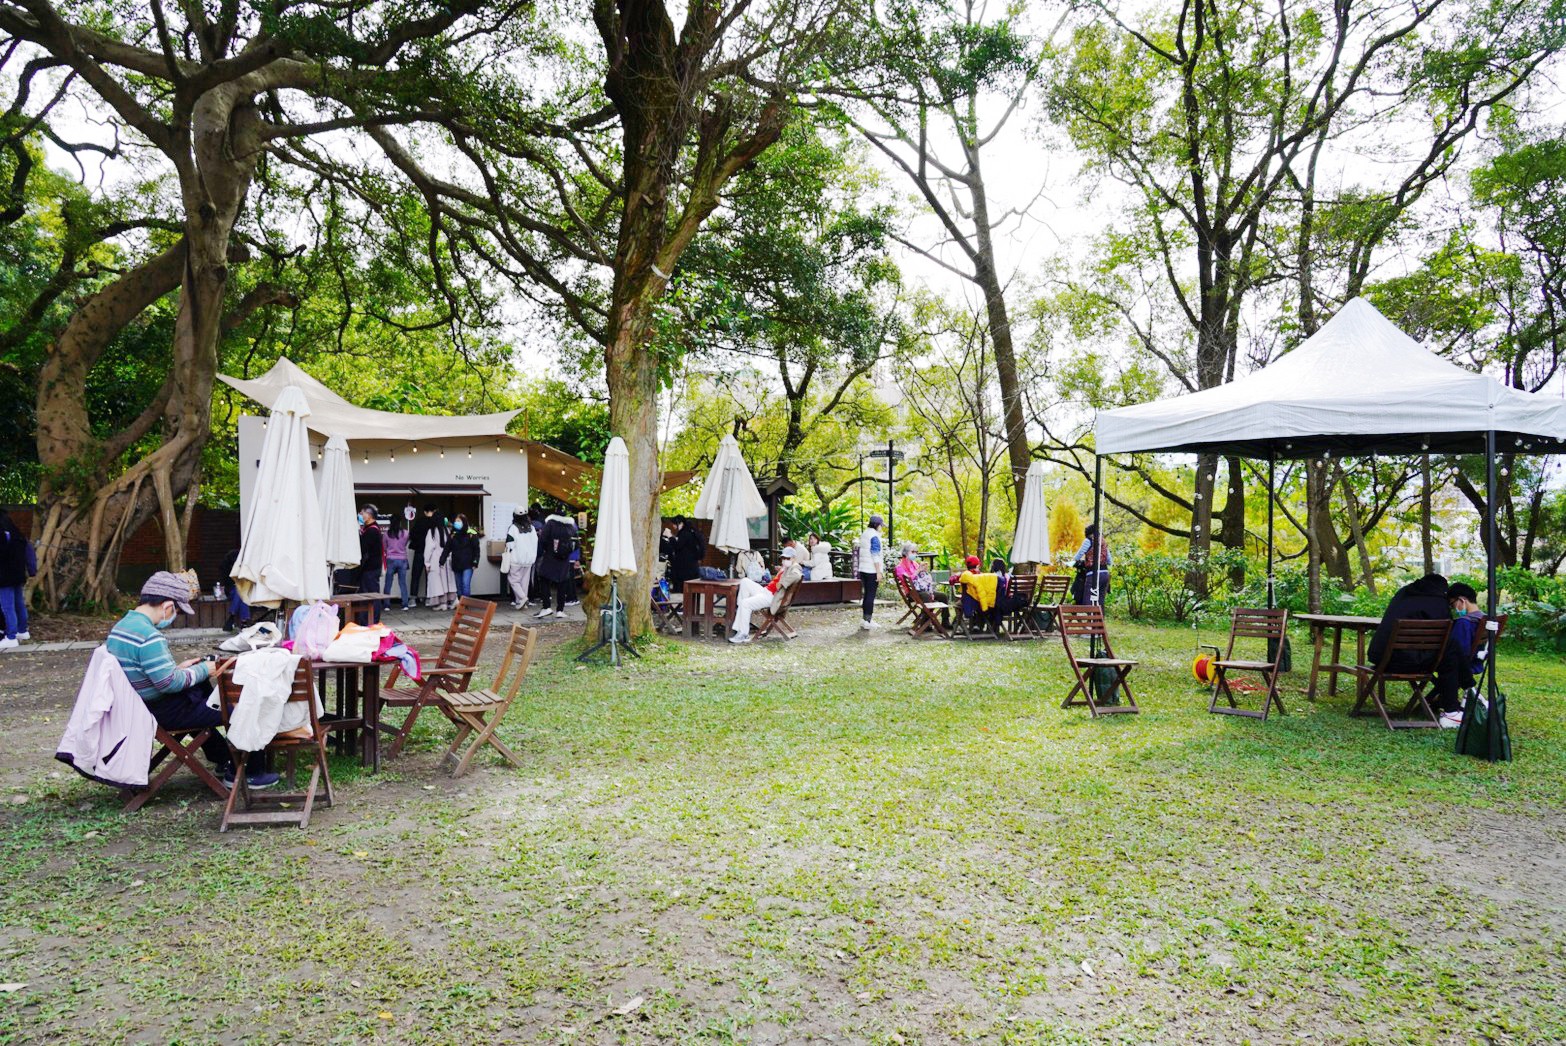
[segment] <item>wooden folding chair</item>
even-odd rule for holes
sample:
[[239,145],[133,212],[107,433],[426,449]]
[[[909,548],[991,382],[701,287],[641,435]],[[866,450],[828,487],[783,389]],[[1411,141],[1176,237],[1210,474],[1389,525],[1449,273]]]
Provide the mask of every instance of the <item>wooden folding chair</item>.
[[756,636],[757,640],[762,639],[775,632],[787,639],[797,638],[798,632],[787,622],[787,615],[800,583],[797,581],[785,590],[778,610],[775,614],[770,607],[762,611],[764,618],[763,623]]
[[660,584],[654,583],[651,592],[651,608],[656,630],[663,633],[681,635],[686,630],[682,604],[674,601],[673,596],[663,593]]
[[[246,753],[229,744],[235,771],[235,781],[228,794],[219,831],[225,832],[233,825],[260,824],[293,824],[301,828],[308,827],[318,791],[322,794],[326,805],[332,807],[334,800],[326,753],[327,729],[318,715],[310,661],[300,658],[288,698],[289,704],[303,702],[308,710],[308,735],[278,734],[266,746],[264,751],[287,756],[288,791],[251,792],[245,771]],[[230,721],[234,708],[244,697],[243,689],[233,681],[231,672],[223,672],[216,678],[225,726]],[[304,753],[312,763],[308,784],[300,789],[297,779],[297,758]]]
[[897,575],[894,570],[892,577],[895,585],[905,604],[905,609],[903,613],[895,623],[893,627],[900,627],[906,622],[912,619],[916,619],[919,613],[918,608],[910,592],[911,584],[905,577]]
[[[1275,704],[1280,714],[1287,714],[1277,688],[1286,634],[1287,610],[1234,608],[1232,612],[1231,629],[1227,650],[1219,657],[1215,646],[1215,684],[1209,707],[1209,713],[1236,715],[1266,720],[1271,707]],[[1260,711],[1239,707],[1228,680],[1229,671],[1259,672],[1268,687]],[[1239,639],[1258,639],[1264,641],[1270,660],[1247,660],[1234,658],[1236,645]],[[1227,701],[1227,707],[1218,705],[1221,698]]]
[[[1069,708],[1076,704],[1086,704],[1094,718],[1104,714],[1135,713],[1139,711],[1126,678],[1138,662],[1116,658],[1111,648],[1102,607],[1095,605],[1086,606],[1060,605],[1057,609],[1063,648],[1076,680],[1061,707]],[[1105,704],[1096,698],[1091,676],[1099,668],[1113,672],[1113,682],[1106,692],[1112,695],[1117,689],[1124,692],[1125,704]],[[1091,650],[1101,647],[1104,656],[1077,657],[1070,644],[1073,638],[1089,640]],[[1082,701],[1074,700],[1080,693]]]
[[[1375,714],[1364,707],[1371,701],[1389,729],[1439,728],[1439,718],[1426,699],[1425,690],[1433,684],[1433,676],[1442,659],[1449,638],[1452,623],[1450,619],[1403,619],[1395,622],[1385,649],[1376,665],[1359,664],[1352,670],[1359,680],[1356,702],[1351,712],[1355,717]],[[1400,712],[1400,718],[1394,718],[1388,708],[1385,690],[1387,682],[1407,682],[1411,688],[1410,699]],[[1423,667],[1408,668],[1409,657],[1425,663]]]
[[382,721],[381,730],[396,735],[387,754],[394,757],[401,751],[421,710],[452,694],[466,691],[476,670],[496,607],[492,602],[462,596],[454,610],[443,644],[435,658],[421,662],[422,682],[398,682],[404,678],[400,666],[394,667],[386,683],[375,698],[382,707],[405,707],[409,710],[400,727]]
[[1038,584],[1038,575],[1012,575],[1008,594],[1009,606],[1003,626],[1009,639],[1026,639],[1043,638],[1036,621]]
[[1038,578],[1036,594],[1036,604],[1039,610],[1044,611],[1045,621],[1044,632],[1059,632],[1058,617],[1059,607],[1065,602],[1070,590],[1071,579],[1065,575],[1055,574],[1041,574]]
[[202,746],[217,728],[217,726],[166,729],[160,726],[155,731],[155,741],[159,747],[150,758],[148,783],[144,787],[126,790],[125,812],[133,812],[145,804],[183,767],[189,770],[219,799],[227,800],[231,790],[205,763],[202,753]]
[[[534,654],[539,629],[513,625],[501,665],[490,688],[439,694],[437,706],[458,728],[457,735],[443,757],[443,762],[455,760],[452,770],[453,778],[466,773],[475,755],[488,743],[514,766],[521,767],[521,759],[493,733],[516,698]],[[468,746],[458,754],[465,741]]]
[[919,590],[910,583],[904,582],[904,590],[914,614],[909,633],[913,638],[931,634],[950,641],[953,637],[950,625],[950,605],[945,601],[928,598]]

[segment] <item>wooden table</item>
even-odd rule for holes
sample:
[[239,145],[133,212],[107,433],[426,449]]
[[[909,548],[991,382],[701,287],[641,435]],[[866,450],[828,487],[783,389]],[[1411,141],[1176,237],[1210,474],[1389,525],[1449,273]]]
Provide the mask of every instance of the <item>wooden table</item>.
[[686,635],[691,638],[726,638],[733,631],[737,609],[739,582],[738,578],[712,581],[694,579],[685,581],[682,588]]
[[[1310,701],[1316,700],[1318,675],[1322,671],[1329,673],[1329,695],[1337,695],[1339,673],[1354,674],[1355,666],[1365,663],[1367,638],[1380,624],[1381,618],[1363,616],[1301,613],[1294,615],[1294,620],[1305,623],[1310,626],[1313,646],[1313,658],[1307,695]],[[1340,658],[1344,631],[1353,631],[1356,636],[1356,658],[1353,664],[1344,664]],[[1323,663],[1324,635],[1330,629],[1333,633],[1331,661]]]
[[380,663],[336,662],[318,660],[310,663],[317,680],[317,693],[322,701],[323,708],[327,707],[328,680],[335,675],[336,689],[333,718],[328,721],[328,731],[337,735],[334,744],[340,754],[350,754],[357,749],[362,766],[377,772],[380,766],[379,737],[379,683]]
[[344,623],[352,623],[367,625],[373,623],[375,604],[395,598],[391,593],[373,592],[369,593],[359,592],[334,595],[326,601],[340,607],[344,616]]

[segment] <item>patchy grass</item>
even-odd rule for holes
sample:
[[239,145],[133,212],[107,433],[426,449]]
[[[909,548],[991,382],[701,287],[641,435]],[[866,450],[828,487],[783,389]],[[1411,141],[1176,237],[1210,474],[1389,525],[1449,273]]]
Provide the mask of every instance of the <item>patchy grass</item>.
[[[0,834],[0,981],[26,985],[0,996],[0,1041],[797,1041],[815,1037],[870,1042],[1556,1042],[1566,1038],[1566,723],[1566,665],[1533,655],[1502,661],[1518,761],[1495,767],[1451,755],[1451,732],[1399,733],[1348,716],[1345,696],[1305,703],[1299,671],[1285,694],[1291,715],[1264,724],[1205,714],[1206,692],[1190,680],[1191,631],[1114,625],[1118,647],[1144,663],[1132,677],[1144,714],[1098,721],[1059,708],[1067,673],[1057,644],[945,644],[856,631],[848,613],[801,614],[802,640],[741,648],[662,641],[622,671],[574,665],[569,644],[539,665],[503,733],[529,764],[518,772],[491,761],[454,783],[433,766],[447,728],[432,717],[416,731],[414,750],[378,776],[339,769],[340,802],[308,829],[216,833],[217,807],[189,789],[126,818],[101,788],[38,768]],[[53,704],[69,707],[75,675]]]

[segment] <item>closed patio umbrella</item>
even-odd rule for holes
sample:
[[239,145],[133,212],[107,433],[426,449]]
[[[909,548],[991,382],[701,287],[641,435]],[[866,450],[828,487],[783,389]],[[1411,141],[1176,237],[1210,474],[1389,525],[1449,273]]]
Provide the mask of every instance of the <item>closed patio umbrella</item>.
[[359,532],[348,443],[341,436],[332,436],[325,445],[319,470],[318,497],[323,519],[325,558],[331,569],[336,570],[357,566],[360,561]]
[[1050,562],[1047,521],[1042,488],[1044,465],[1042,461],[1033,461],[1026,475],[1022,502],[1019,509],[1011,556],[1013,564],[1026,563],[1045,565]]
[[305,419],[310,413],[304,394],[291,386],[278,395],[267,425],[255,486],[243,524],[240,552],[231,575],[244,601],[250,605],[276,606],[285,600],[299,602],[329,598],[330,588],[320,506],[310,467],[310,445]]
[[750,550],[749,517],[764,515],[766,510],[763,502],[759,511],[750,511],[746,487],[754,491],[754,484],[743,462],[736,456],[727,463],[716,487],[718,494],[715,505],[709,544],[725,551],[736,553]]
[[[693,513],[694,517],[717,520],[720,505],[738,500],[746,517],[761,517],[767,515],[767,506],[743,458],[736,440],[732,435],[726,435],[720,442],[718,453],[707,476]],[[727,468],[736,463],[740,471],[735,490],[727,495],[722,490]]]
[[622,633],[622,606],[618,594],[618,577],[636,573],[637,567],[632,536],[629,482],[629,458],[626,446],[620,437],[614,436],[607,448],[600,486],[600,497],[592,557],[589,569],[592,574],[611,577],[611,595],[607,606],[600,611],[599,639],[596,645],[578,657],[579,661],[606,645],[610,647],[612,664],[619,665],[619,652],[622,647],[633,656],[638,656]]

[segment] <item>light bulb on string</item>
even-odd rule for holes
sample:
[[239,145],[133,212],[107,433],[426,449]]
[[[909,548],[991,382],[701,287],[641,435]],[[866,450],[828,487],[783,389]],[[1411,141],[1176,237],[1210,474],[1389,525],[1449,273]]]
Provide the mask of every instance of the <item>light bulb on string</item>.
[[443,461],[444,457],[444,449],[442,446],[439,450],[439,456]]
[[367,449],[363,456],[363,463],[367,465],[369,462],[369,455]]
[[394,448],[389,451],[389,460],[391,463],[395,463],[395,452]]
[[419,446],[416,442],[412,446],[412,450],[415,455],[418,454]]
[[470,461],[472,457],[472,450],[470,446],[467,451],[467,457]]

